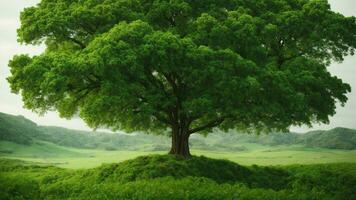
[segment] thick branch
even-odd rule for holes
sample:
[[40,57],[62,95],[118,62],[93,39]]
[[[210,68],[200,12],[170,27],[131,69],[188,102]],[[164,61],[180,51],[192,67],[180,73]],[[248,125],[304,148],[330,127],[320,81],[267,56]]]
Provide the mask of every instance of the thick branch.
[[147,78],[150,83],[158,89],[160,89],[167,97],[169,96],[162,82],[157,79],[153,76],[151,69],[150,71],[146,66],[144,70],[144,71]]
[[215,127],[219,125],[224,122],[224,120],[228,117],[222,117],[218,118],[209,122],[206,124],[199,127],[194,128],[190,130],[189,129],[189,134],[195,133],[206,129]]
[[169,74],[163,73],[163,75],[171,87],[172,87],[173,93],[176,99],[176,103],[175,107],[172,112],[174,116],[178,123],[182,124],[186,123],[187,117],[182,112],[182,98],[181,94],[184,93],[180,90],[182,90],[182,84],[177,84],[176,81],[179,82],[178,76],[177,76],[173,74]]

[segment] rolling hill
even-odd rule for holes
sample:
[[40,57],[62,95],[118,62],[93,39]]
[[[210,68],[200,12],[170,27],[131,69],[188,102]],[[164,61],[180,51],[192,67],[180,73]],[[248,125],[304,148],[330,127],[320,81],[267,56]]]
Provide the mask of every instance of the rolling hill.
[[[166,136],[148,135],[141,133],[128,134],[100,132],[82,131],[50,126],[39,126],[22,116],[16,116],[3,113],[0,113],[0,140],[5,141],[10,141],[15,143],[28,145],[38,141],[43,141],[52,143],[57,145],[77,148],[92,149],[115,150],[131,150],[164,151],[168,150],[170,145],[170,139]],[[356,130],[344,128],[336,128],[325,131],[314,131],[303,134],[293,133],[275,133],[256,135],[245,134],[232,131],[225,133],[217,131],[209,136],[195,135],[191,136],[190,144],[194,149],[213,150],[244,151],[246,144],[257,144],[270,146],[287,145],[301,145],[306,147],[353,150],[356,149]]]

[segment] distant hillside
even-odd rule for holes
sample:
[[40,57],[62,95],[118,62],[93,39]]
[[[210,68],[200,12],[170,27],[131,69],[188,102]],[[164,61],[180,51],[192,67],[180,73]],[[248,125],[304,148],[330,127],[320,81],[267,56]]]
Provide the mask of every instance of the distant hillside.
[[[145,150],[168,150],[168,138],[161,136],[154,136],[140,133],[134,134],[106,133],[100,132],[96,132],[73,130],[59,127],[45,126],[40,126],[41,135],[38,139],[51,142],[59,145],[80,148],[98,149],[113,150],[134,150],[138,149]],[[163,148],[159,148],[161,144],[165,144]]]
[[27,119],[22,116],[16,116],[3,113],[0,112],[0,140],[5,140],[14,142],[22,144],[31,144],[33,136],[34,137],[35,137],[40,134],[38,127],[35,123]]
[[75,130],[51,126],[40,126],[22,116],[16,116],[3,113],[0,113],[0,140],[10,141],[15,143],[28,145],[37,140],[45,141],[64,146],[80,148],[113,150],[136,150],[136,149],[152,151],[153,150],[168,150],[169,146],[169,139],[164,136],[153,136],[140,133],[132,134],[107,133],[99,132]]
[[[221,133],[209,135],[205,140],[210,142],[212,146],[216,145],[217,146],[222,145],[226,146],[243,145],[243,143],[255,143],[259,144],[272,146],[283,145],[301,145],[306,147],[319,148],[340,149],[351,150],[356,149],[356,130],[344,128],[335,128],[330,130],[324,131],[311,131],[303,134],[293,133],[274,133],[257,135],[245,134],[237,134],[233,131],[226,133]],[[201,138],[200,141],[204,141]]]
[[336,149],[356,149],[356,130],[349,129],[345,128],[337,128],[326,131],[315,131],[309,132],[302,137],[301,139],[303,144],[304,144],[309,147],[318,147]]
[[[150,151],[159,150],[168,151],[170,144],[170,139],[165,136],[148,135],[140,133],[132,134],[107,133],[73,130],[59,127],[47,126],[38,126],[33,122],[21,116],[16,116],[0,113],[0,140],[10,141],[21,144],[30,144],[37,140],[45,141],[64,146],[93,149],[118,150],[137,150],[137,149]],[[347,149],[349,150],[356,149],[356,130],[341,128],[336,128],[326,131],[314,131],[303,134],[291,133],[274,133],[258,135],[253,135],[238,133],[231,131],[227,133],[218,132],[211,134],[207,137],[200,135],[192,135],[190,141],[191,147],[196,149],[215,150],[238,151],[242,151],[246,150],[244,144],[249,143],[254,143],[273,146],[280,145],[300,145],[310,147],[340,149]]]

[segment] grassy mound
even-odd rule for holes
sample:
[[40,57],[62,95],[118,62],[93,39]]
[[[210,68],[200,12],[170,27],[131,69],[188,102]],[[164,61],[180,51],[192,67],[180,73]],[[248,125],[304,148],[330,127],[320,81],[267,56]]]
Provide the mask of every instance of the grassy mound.
[[291,175],[286,171],[281,169],[269,167],[262,167],[254,166],[251,168],[239,165],[233,162],[225,160],[220,160],[203,157],[204,156],[198,157],[195,156],[188,159],[166,155],[156,155],[152,156],[143,156],[117,164],[104,165],[94,170],[96,172],[97,180],[101,182],[130,182],[140,180],[144,180],[170,176],[179,179],[186,177],[198,177],[207,178],[219,183],[233,183],[238,182],[243,183],[249,186],[268,188],[278,189],[287,183],[287,178]]
[[97,168],[86,170],[67,170],[49,166],[39,166],[19,161],[0,160],[0,191],[4,191],[0,199],[138,199],[356,199],[356,164],[330,164],[302,166],[298,165],[283,167],[261,167],[257,166],[245,167],[229,161],[212,159],[204,157],[193,157],[189,159],[185,159],[168,155],[155,155],[153,156],[143,156],[117,164],[108,164]]

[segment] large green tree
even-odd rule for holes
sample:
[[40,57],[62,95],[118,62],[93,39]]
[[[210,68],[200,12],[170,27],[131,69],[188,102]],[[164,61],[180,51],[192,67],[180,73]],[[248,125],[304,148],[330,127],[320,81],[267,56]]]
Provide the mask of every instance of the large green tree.
[[343,105],[347,100],[346,94],[351,91],[350,86],[328,72],[326,67],[333,61],[342,61],[344,56],[354,53],[356,45],[356,17],[346,17],[330,10],[330,6],[326,0],[42,0],[38,5],[25,9],[21,14],[21,26],[18,30],[18,41],[27,44],[46,44],[46,50],[39,56],[17,55],[9,62],[12,74],[8,79],[13,92],[21,94],[26,108],[41,113],[51,110],[59,111],[61,117],[69,118],[78,115],[92,128],[102,127],[132,131],[142,131],[158,133],[171,131],[172,145],[170,153],[189,156],[188,137],[194,133],[207,133],[215,127],[225,130],[232,128],[266,131],[273,129],[285,130],[292,125],[311,124],[315,122],[326,123],[335,112],[335,106],[338,102]]

